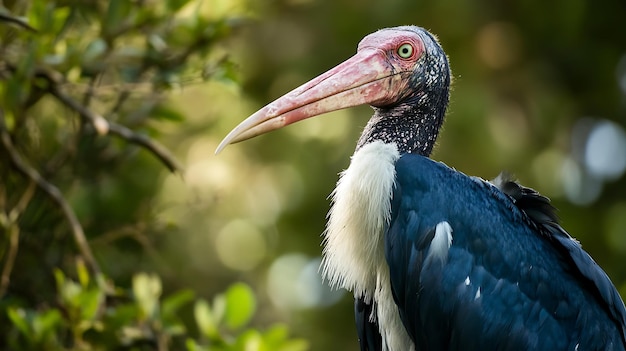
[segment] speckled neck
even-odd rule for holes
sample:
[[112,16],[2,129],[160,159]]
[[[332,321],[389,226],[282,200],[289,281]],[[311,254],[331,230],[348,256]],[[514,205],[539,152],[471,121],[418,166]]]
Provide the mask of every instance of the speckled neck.
[[[426,31],[419,32],[425,46],[425,51],[424,55],[413,71],[408,87],[411,91],[404,99],[390,106],[374,107],[375,113],[366,126],[357,144],[357,150],[366,144],[378,140],[388,143],[396,143],[400,153],[415,153],[425,156],[429,156],[433,149],[448,106],[451,76],[447,57],[434,37]],[[413,30],[410,26],[407,30]]]
[[429,156],[432,152],[434,146],[441,126],[443,121],[443,116],[439,116],[432,111],[429,113],[421,113],[415,107],[408,104],[402,104],[391,109],[375,108],[375,113],[368,122],[357,144],[357,150],[366,144],[379,140],[388,143],[395,143],[400,153],[416,153],[425,156]]

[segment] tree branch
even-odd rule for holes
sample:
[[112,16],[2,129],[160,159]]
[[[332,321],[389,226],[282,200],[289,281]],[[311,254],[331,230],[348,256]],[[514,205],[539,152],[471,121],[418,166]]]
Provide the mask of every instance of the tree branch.
[[4,296],[8,288],[10,281],[10,276],[16,259],[19,246],[19,226],[15,223],[9,223],[7,229],[9,236],[9,245],[8,250],[6,255],[6,259],[3,267],[0,279],[0,298]]
[[139,134],[124,126],[107,120],[103,117],[93,112],[70,97],[59,90],[54,81],[50,80],[49,92],[58,100],[67,107],[77,112],[80,116],[91,124],[96,130],[100,134],[104,135],[110,133],[118,136],[132,143],[138,144],[148,150],[160,160],[171,172],[182,171],[183,167],[169,151],[168,149],[145,135]]
[[7,223],[5,225],[9,234],[9,246],[8,250],[0,278],[0,298],[5,295],[10,281],[10,277],[12,272],[19,247],[19,231],[20,229],[17,223],[20,215],[25,210],[33,195],[36,187],[36,184],[32,181],[30,181],[28,186],[20,198],[17,204],[10,210],[5,218]]
[[28,24],[25,18],[21,17],[17,17],[12,15],[5,10],[7,9],[1,8],[0,11],[0,21],[1,21],[14,24],[32,32],[36,33],[37,31],[36,29]]
[[15,148],[4,122],[4,117],[0,113],[0,141],[7,153],[11,162],[16,170],[32,181],[58,205],[69,223],[77,246],[83,257],[94,273],[99,275],[101,271],[99,266],[93,255],[82,227],[75,213],[63,196],[57,187],[50,183],[39,174],[39,172],[25,162]]

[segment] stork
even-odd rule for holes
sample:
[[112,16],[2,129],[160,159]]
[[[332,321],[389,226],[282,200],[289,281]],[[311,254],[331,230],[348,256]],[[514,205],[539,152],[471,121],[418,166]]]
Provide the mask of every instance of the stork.
[[359,44],[356,54],[341,64],[265,106],[234,128],[218,146],[216,153],[226,146],[326,112],[364,104],[372,105],[374,112],[359,140],[348,168],[342,172],[332,196],[332,204],[323,238],[322,274],[333,286],[347,289],[354,295],[357,332],[362,350],[378,351],[439,350],[626,350],[626,313],[622,299],[607,275],[568,233],[559,224],[549,200],[536,192],[502,176],[491,182],[465,175],[429,158],[444,118],[449,99],[450,73],[448,59],[436,38],[421,27],[403,26],[380,30],[365,37]]

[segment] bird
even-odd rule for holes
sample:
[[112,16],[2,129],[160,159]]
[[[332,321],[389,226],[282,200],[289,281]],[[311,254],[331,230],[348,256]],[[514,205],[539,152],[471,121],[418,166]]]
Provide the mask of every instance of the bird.
[[370,105],[374,110],[357,143],[348,168],[341,172],[331,198],[327,224],[322,236],[323,256],[320,271],[332,287],[347,289],[353,294],[357,335],[361,350],[373,351],[440,350],[626,350],[626,313],[623,300],[608,276],[575,239],[562,228],[548,198],[503,173],[492,181],[466,175],[430,157],[445,116],[450,97],[451,72],[448,58],[435,35],[419,26],[401,26],[378,30],[364,37],[358,45],[356,54],[335,67],[268,104],[236,126],[218,145],[217,154],[227,145],[245,140],[327,112],[362,105]]

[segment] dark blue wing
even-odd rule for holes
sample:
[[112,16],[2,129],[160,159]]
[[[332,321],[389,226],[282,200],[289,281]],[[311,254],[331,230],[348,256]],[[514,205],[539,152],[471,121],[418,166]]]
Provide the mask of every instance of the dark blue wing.
[[[386,257],[389,265],[393,294],[405,327],[420,350],[625,350],[626,346],[624,305],[608,277],[567,233],[539,206],[525,205],[535,220],[517,206],[513,196],[506,195],[496,187],[479,179],[468,177],[428,158],[415,155],[403,155],[396,164],[396,182],[392,202],[392,216],[386,235]],[[446,221],[451,227],[453,240],[445,261],[425,260],[437,224]],[[516,201],[534,201],[528,188],[519,188],[525,194]]]
[[360,347],[360,351],[383,351],[382,346],[382,338],[379,332],[379,328],[377,323],[371,319],[373,308],[373,304],[367,304],[363,298],[355,299],[355,318]]
[[555,246],[564,252],[564,254],[578,270],[581,276],[581,282],[591,291],[595,293],[598,300],[603,302],[617,324],[621,326],[622,338],[626,340],[626,312],[620,296],[607,275],[597,264],[559,224],[555,208],[550,205],[549,199],[541,195],[533,189],[525,187],[512,180],[506,174],[502,174],[493,182],[497,187],[512,199],[516,206],[526,214],[537,231],[545,235],[551,240],[555,242]]

